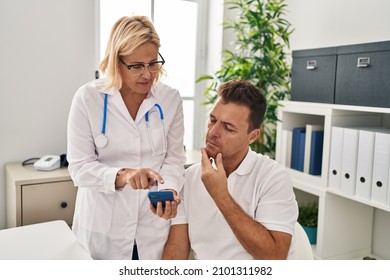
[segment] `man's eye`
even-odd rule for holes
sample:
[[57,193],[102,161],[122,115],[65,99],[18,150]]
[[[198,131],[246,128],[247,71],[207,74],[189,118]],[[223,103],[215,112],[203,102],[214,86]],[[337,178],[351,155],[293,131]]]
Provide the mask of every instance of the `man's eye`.
[[230,132],[235,131],[233,129],[226,125],[225,124],[225,129]]

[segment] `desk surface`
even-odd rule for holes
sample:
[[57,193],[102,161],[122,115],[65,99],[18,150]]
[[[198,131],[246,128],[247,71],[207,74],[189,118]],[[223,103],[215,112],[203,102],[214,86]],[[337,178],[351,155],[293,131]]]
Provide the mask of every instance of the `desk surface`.
[[[13,181],[14,181],[16,186],[27,184],[50,182],[55,178],[56,181],[62,180],[66,181],[71,179],[67,167],[63,167],[55,170],[49,171],[37,171],[32,165],[22,166],[20,162],[15,162],[11,163],[8,163],[4,166],[9,177],[12,177]],[[196,163],[201,161],[201,154],[200,150],[186,150],[186,159],[185,166],[186,168]]]
[[0,230],[0,259],[7,260],[82,260],[80,259],[89,260],[93,259],[81,245],[65,221],[58,220],[50,222],[36,224]]

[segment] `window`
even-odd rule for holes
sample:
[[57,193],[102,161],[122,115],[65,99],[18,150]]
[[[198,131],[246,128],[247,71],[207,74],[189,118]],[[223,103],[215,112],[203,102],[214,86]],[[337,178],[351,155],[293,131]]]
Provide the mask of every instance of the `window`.
[[199,89],[195,82],[197,78],[204,74],[205,64],[205,38],[207,35],[205,22],[207,22],[206,17],[205,6],[207,1],[203,0],[169,0],[151,0],[147,1],[143,0],[118,0],[114,1],[104,0],[100,0],[99,10],[100,28],[100,53],[99,62],[103,56],[111,28],[117,19],[125,15],[145,15],[151,18],[155,24],[156,29],[160,37],[161,43],[160,51],[166,61],[164,67],[166,71],[167,75],[162,81],[175,88],[178,89],[183,99],[185,128],[184,143],[187,149],[198,148],[204,144],[198,139],[199,131],[203,131],[204,117],[194,117],[204,115],[204,108],[200,106],[200,102],[203,91]]

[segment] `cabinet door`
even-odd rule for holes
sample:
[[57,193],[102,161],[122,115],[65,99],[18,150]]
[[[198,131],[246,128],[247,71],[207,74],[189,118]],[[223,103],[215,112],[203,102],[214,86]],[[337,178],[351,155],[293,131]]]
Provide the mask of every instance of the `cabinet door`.
[[72,181],[65,181],[61,182],[55,182],[22,186],[22,225],[25,225],[38,223],[55,220],[65,220],[70,225],[72,224],[77,190]]

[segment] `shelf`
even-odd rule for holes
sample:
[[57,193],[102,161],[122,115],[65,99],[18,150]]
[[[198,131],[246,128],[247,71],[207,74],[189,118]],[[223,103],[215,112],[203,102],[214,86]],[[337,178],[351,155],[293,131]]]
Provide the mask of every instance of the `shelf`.
[[312,246],[315,259],[363,259],[366,255],[378,259],[377,255],[381,255],[382,259],[390,259],[390,241],[388,237],[390,233],[390,206],[382,205],[329,187],[328,179],[329,173],[332,126],[349,127],[375,127],[390,128],[390,108],[375,108],[371,107],[289,101],[283,101],[278,109],[278,117],[281,121],[277,125],[276,152],[276,160],[282,164],[289,163],[286,159],[287,147],[286,133],[296,127],[301,127],[311,124],[324,125],[323,154],[321,176],[315,176],[286,167],[292,179],[293,186],[296,191],[298,203],[307,200],[318,200],[319,206],[317,244]]
[[280,101],[283,110],[291,112],[310,114],[323,115],[334,113],[334,111],[338,111],[342,112],[349,111],[363,112],[372,113],[379,113],[390,114],[390,108],[374,107],[361,106],[345,105],[336,104],[318,103],[305,102],[295,101]]
[[319,176],[314,176],[292,169],[288,169],[289,172],[292,178],[294,188],[295,188],[320,196],[324,195],[326,191],[325,184],[326,183],[324,179]]
[[8,163],[7,168],[9,176],[15,181],[15,185],[19,186],[27,184],[33,184],[51,182],[55,179],[57,181],[67,181],[71,180],[67,167],[63,167],[55,170],[49,171],[38,171],[31,165],[22,166],[21,162],[17,162],[13,163]]
[[371,202],[371,201],[347,194],[338,190],[330,188],[328,188],[327,191],[329,192],[345,198],[361,203],[366,205],[371,206],[375,208],[383,210],[387,212],[390,212],[390,207],[373,202]]

